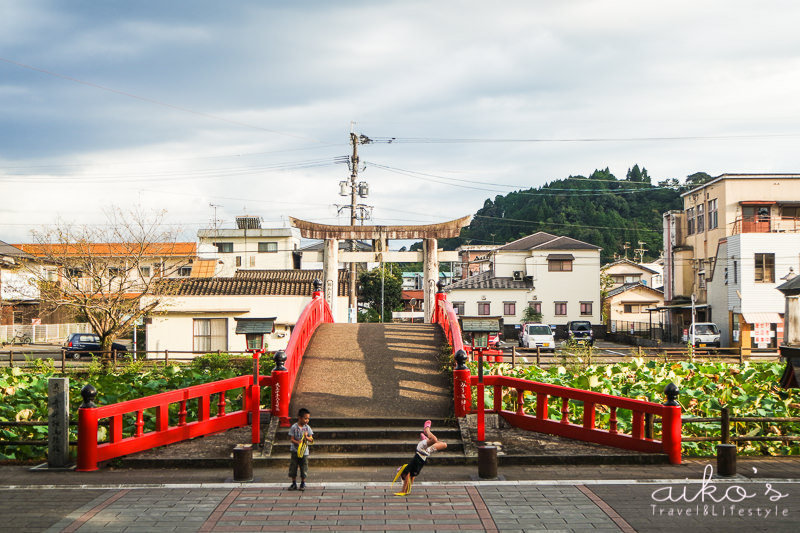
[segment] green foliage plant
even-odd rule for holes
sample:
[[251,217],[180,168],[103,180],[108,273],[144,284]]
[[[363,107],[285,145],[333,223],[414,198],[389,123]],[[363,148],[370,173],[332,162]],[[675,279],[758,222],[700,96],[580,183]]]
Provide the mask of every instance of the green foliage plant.
[[[800,417],[800,395],[794,390],[780,389],[778,384],[784,365],[779,362],[764,363],[670,362],[665,363],[633,357],[630,361],[601,365],[561,365],[545,368],[534,366],[486,365],[486,371],[529,380],[663,404],[666,400],[663,390],[672,381],[681,390],[678,400],[682,408],[684,418],[719,418],[721,406],[727,405],[735,417]],[[735,422],[731,429],[732,435],[800,436],[800,422]],[[737,442],[738,452],[743,455],[800,455],[800,442],[778,441]],[[682,431],[683,437],[720,436],[720,422],[684,422]],[[691,442],[683,441],[683,455],[714,456],[717,442]],[[632,413],[627,410],[617,409],[617,421],[619,432],[630,432]],[[605,429],[609,427],[609,410],[604,406],[596,405],[596,426]],[[583,407],[582,402],[572,401],[570,405],[569,421],[578,424],[582,423]],[[552,399],[549,403],[550,418],[561,420],[561,401]],[[523,403],[527,412],[535,412],[535,395],[527,394]],[[506,393],[503,399],[505,409],[514,410],[516,398]],[[487,388],[487,405],[492,406],[492,388]],[[470,363],[473,374],[477,373],[476,363]],[[658,425],[656,425],[656,438],[660,438]]]

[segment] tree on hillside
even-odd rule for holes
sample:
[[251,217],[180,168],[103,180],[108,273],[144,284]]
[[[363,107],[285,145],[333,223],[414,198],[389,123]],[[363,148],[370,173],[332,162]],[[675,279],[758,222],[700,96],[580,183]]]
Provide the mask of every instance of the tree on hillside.
[[686,177],[685,185],[687,189],[691,189],[699,186],[713,179],[713,177],[708,174],[704,172],[696,172]]
[[[39,289],[42,306],[49,310],[64,310],[89,323],[92,331],[100,336],[102,351],[109,351],[113,341],[131,331],[139,320],[153,313],[161,300],[152,297],[159,281],[176,273],[187,266],[194,253],[193,243],[177,243],[177,230],[165,229],[163,222],[165,212],[147,214],[139,210],[124,211],[113,207],[107,214],[107,224],[92,226],[73,226],[62,222],[54,228],[33,231],[35,244],[25,246],[25,250],[35,256],[39,262],[35,268],[31,268],[32,280]],[[151,296],[144,305],[143,298]]]
[[[380,322],[383,315],[383,322],[392,322],[392,311],[401,309],[402,297],[402,271],[396,263],[387,263],[379,267],[361,273],[359,280],[360,293],[359,300],[368,305],[366,312],[359,317],[359,321],[372,322]],[[381,314],[381,303],[383,303],[383,310]]]

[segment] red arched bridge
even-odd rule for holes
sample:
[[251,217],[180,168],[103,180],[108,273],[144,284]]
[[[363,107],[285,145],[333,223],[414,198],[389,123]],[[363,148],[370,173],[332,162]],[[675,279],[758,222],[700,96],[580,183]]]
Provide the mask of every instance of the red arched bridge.
[[[284,427],[290,424],[290,406],[301,399],[341,416],[371,416],[378,412],[391,416],[401,413],[424,416],[443,409],[459,418],[471,413],[478,413],[478,440],[482,440],[484,412],[496,413],[514,427],[630,450],[666,454],[673,465],[681,463],[681,411],[676,399],[678,389],[666,390],[669,400],[666,405],[498,375],[471,375],[457,316],[441,289],[436,295],[430,324],[416,325],[389,333],[378,325],[348,325],[344,326],[374,326],[350,329],[352,337],[343,341],[335,336],[332,314],[321,291],[317,291],[299,318],[286,350],[275,355],[276,366],[270,375],[257,375],[259,353],[255,353],[253,374],[98,407],[93,405],[91,391],[84,391],[84,403],[79,410],[77,471],[96,471],[99,462],[169,444],[238,427],[252,425],[252,444],[259,443],[261,388],[271,388],[270,412]],[[423,343],[442,345],[446,341],[455,365],[451,383],[434,369],[421,369],[413,364],[414,347]],[[301,376],[301,366],[313,338],[316,345],[328,345],[326,355],[306,358],[315,370]],[[229,410],[225,395],[245,390],[241,409]],[[346,343],[358,342],[374,357],[357,357],[346,350]],[[630,412],[631,430],[622,432],[617,423],[618,411]],[[369,343],[379,338],[396,355],[385,355]],[[599,410],[610,413],[607,427],[598,427],[595,418]],[[144,411],[155,412],[155,428],[145,430]],[[574,405],[583,405],[582,421],[569,420]],[[484,405],[484,388],[493,389],[493,405]],[[98,426],[108,423],[108,437],[98,440]],[[133,431],[123,432],[123,420],[135,420]],[[535,409],[526,410],[525,396],[534,398]],[[509,393],[514,399],[510,410],[502,402]],[[328,356],[333,351],[344,354],[341,361]],[[170,418],[170,407],[177,404],[177,417]]]

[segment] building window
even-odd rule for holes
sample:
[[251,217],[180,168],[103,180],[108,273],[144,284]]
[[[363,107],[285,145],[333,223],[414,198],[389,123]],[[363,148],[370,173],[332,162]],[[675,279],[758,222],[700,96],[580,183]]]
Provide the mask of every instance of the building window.
[[249,259],[249,265],[252,269],[253,268],[256,266],[256,257],[254,256],[250,256]]
[[638,313],[639,311],[639,305],[637,304],[624,304],[623,307],[623,312],[627,314],[634,313]]
[[278,249],[278,242],[258,242],[258,253],[277,253]]
[[142,266],[144,267],[140,267],[140,272],[142,277],[145,278],[149,278],[151,274],[151,268],[148,266]]
[[490,315],[490,303],[488,302],[479,302],[478,305],[478,315]]
[[221,242],[217,243],[214,243],[214,247],[215,245],[218,253],[232,253],[233,251],[233,243],[231,242]]
[[695,209],[692,207],[687,210],[687,235],[695,234]]
[[227,319],[221,318],[219,319],[193,319],[193,326],[194,335],[193,346],[193,350],[199,352],[209,352],[219,350],[227,350]]
[[708,202],[708,230],[716,229],[718,226],[718,199],[714,199]]
[[548,259],[548,271],[555,272],[563,272],[572,271],[572,266],[573,260],[569,259]]
[[733,270],[734,280],[734,284],[738,284],[738,263],[737,261],[733,261]]
[[503,305],[504,310],[503,314],[506,316],[515,316],[516,314],[516,303],[514,302],[504,302]]
[[705,208],[704,204],[699,204],[696,209],[697,209],[696,214],[696,224],[698,233],[704,232],[705,228]]
[[457,315],[462,316],[464,315],[465,307],[465,303],[463,302],[453,302],[453,306],[454,310]]
[[530,309],[531,307],[535,313],[541,314],[542,312],[542,302],[540,301],[530,301],[528,305],[529,305]]
[[555,310],[554,314],[557,316],[563,316],[567,315],[567,302],[555,302]]
[[757,253],[755,256],[755,282],[768,283],[774,283],[775,253],[765,253],[761,254]]
[[178,272],[178,276],[181,277],[188,277],[191,275],[192,267],[190,266],[184,266],[179,268]]
[[235,261],[235,266],[237,267],[241,267],[242,265],[242,257],[240,256],[236,256]]
[[580,314],[583,316],[592,315],[593,311],[593,302],[580,302]]

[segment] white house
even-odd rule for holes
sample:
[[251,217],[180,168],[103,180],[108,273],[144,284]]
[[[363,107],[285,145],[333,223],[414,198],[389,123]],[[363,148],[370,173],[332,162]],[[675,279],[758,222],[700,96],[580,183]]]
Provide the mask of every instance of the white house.
[[262,228],[260,217],[241,216],[236,217],[237,229],[206,229],[198,231],[198,256],[204,260],[215,260],[217,267],[207,275],[213,276],[231,277],[239,270],[282,270],[300,268],[298,251],[301,240],[300,231],[296,228]]
[[[197,278],[170,281],[165,284],[161,295],[157,296],[162,302],[157,309],[157,315],[147,321],[147,352],[183,352],[244,351],[246,347],[245,336],[235,334],[237,318],[274,318],[275,331],[267,337],[268,349],[272,351],[286,348],[293,328],[302,311],[311,300],[314,288],[313,281],[322,278],[322,272],[309,270],[268,270],[264,271],[244,270],[231,277]],[[347,272],[339,270],[338,315],[333,318],[337,322],[346,322],[348,279]]]
[[521,324],[524,309],[530,305],[542,314],[544,322],[553,325],[564,325],[571,320],[587,320],[596,325],[600,325],[600,247],[571,238],[539,232],[500,247],[489,254],[492,269],[449,284],[445,289],[458,314],[465,316],[502,316],[508,335],[513,326]]
[[645,264],[637,263],[628,259],[620,259],[602,267],[601,272],[610,278],[611,283],[610,288],[615,288],[626,284],[639,283],[650,287],[657,288],[663,284],[662,279],[662,270],[654,268],[652,264]]
[[777,348],[783,336],[783,316],[785,303],[784,295],[775,288],[786,281],[788,274],[800,272],[800,233],[773,233],[741,233],[728,236],[720,241],[708,278],[708,302],[713,310],[712,319],[720,328],[722,346],[739,345],[743,347]]

